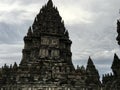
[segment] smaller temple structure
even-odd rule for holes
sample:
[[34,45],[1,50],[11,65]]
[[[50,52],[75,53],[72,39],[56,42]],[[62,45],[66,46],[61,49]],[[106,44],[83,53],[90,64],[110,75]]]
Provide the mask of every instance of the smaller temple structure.
[[[120,60],[117,54],[114,54],[114,57],[113,62],[111,68],[113,72],[113,73],[103,75],[102,83],[103,87],[103,90],[120,90]],[[116,39],[118,41],[118,45],[120,45],[120,22],[118,19],[117,22],[117,31],[118,35]]]
[[113,75],[112,73],[103,75],[103,81],[102,79],[103,83],[103,90],[120,90],[120,60],[116,54],[115,53],[114,58],[111,68],[113,72]]

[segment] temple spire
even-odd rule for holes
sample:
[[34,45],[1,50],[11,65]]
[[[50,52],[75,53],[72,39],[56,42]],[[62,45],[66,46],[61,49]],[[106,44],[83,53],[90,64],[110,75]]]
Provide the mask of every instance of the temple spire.
[[[53,4],[52,0],[48,0],[47,4],[44,5],[37,16],[36,17],[32,26],[32,32],[33,36],[37,36],[35,35],[39,36],[41,33],[56,34],[62,35],[64,34],[65,36],[64,32],[65,34],[65,27],[63,21],[62,23],[62,19],[60,15],[58,10],[57,9]],[[69,37],[67,31],[66,33],[66,38],[67,38]],[[31,31],[30,32],[31,34]]]
[[92,57],[89,57],[86,69],[87,73],[89,73],[89,75],[95,75],[99,77],[99,75],[98,71],[95,66],[91,58]]
[[114,75],[118,76],[116,75],[118,75],[118,69],[120,68],[119,64],[120,66],[120,60],[118,56],[116,55],[118,54],[114,54],[114,58],[111,68],[113,71]]
[[99,79],[100,77],[98,71],[95,66],[91,58],[92,57],[89,57],[86,70],[87,74],[87,77],[86,82],[89,84],[93,84],[94,82],[94,85],[101,85],[101,83]]

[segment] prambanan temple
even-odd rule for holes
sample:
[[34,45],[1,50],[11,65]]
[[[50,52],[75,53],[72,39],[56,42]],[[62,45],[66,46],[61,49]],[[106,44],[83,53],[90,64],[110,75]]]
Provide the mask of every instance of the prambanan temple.
[[[68,30],[64,27],[64,22],[57,9],[53,4],[52,0],[49,0],[41,9],[40,11],[35,18],[34,22],[33,22],[32,26],[29,27],[27,35],[24,38],[24,48],[22,51],[22,59],[19,65],[16,64],[18,63],[13,63],[15,64],[9,66],[5,64],[0,70],[0,90],[120,90],[120,60],[119,58],[115,53],[113,63],[111,67],[112,71],[113,69],[113,74],[107,74],[103,75],[103,77],[102,81],[100,81],[100,77],[98,71],[95,66],[90,56],[88,60],[87,67],[81,66],[77,66],[77,68],[75,68],[72,62],[72,58],[71,46],[72,42],[69,38],[69,34]],[[117,39],[119,46],[120,44],[120,22],[118,19],[117,25],[117,29],[118,35]]]

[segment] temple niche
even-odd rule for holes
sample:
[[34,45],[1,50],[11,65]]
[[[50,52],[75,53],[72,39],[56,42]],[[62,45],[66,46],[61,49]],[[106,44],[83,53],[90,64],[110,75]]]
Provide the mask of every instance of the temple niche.
[[39,55],[42,59],[43,56],[43,58],[48,56],[48,50],[44,49],[40,49]]

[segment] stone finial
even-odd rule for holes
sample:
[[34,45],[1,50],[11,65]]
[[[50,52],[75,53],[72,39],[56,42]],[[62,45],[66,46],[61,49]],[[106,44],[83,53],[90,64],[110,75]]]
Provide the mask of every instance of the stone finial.
[[90,56],[89,57],[87,65],[90,66],[94,66],[94,64]]
[[27,36],[31,36],[32,34],[32,30],[30,26],[28,30]]
[[118,54],[114,54],[114,57],[113,62],[111,68],[115,76],[118,76],[120,67],[120,60],[118,56],[116,55]]
[[13,68],[17,68],[18,67],[16,61],[13,66]]
[[68,38],[69,38],[69,34],[67,29],[65,32],[65,36]]
[[49,0],[47,4],[48,7],[53,7],[53,3],[52,0]]
[[111,67],[112,69],[116,67],[120,61],[119,62],[119,58],[116,53],[114,55],[114,59]]
[[120,21],[118,19],[117,22],[117,31],[118,35],[116,39],[117,40],[119,45],[120,45]]
[[87,65],[86,70],[90,75],[94,75],[99,77],[99,75],[98,71],[95,66],[91,58],[92,57],[89,57]]

